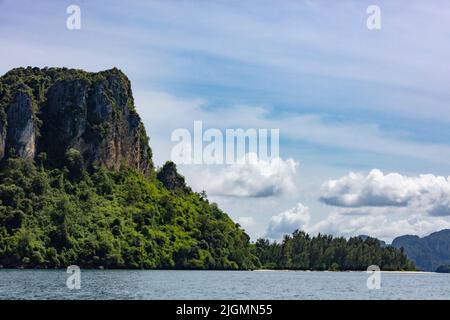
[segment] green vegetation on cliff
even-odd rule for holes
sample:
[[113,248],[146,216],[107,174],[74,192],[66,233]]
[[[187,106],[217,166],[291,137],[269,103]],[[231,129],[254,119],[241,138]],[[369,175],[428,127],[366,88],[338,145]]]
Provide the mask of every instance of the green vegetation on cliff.
[[68,153],[68,165],[62,169],[45,169],[40,165],[36,166],[30,161],[12,157],[5,161],[0,171],[0,264],[6,267],[65,267],[73,263],[85,267],[128,268],[235,269],[250,269],[258,266],[258,259],[252,254],[248,236],[224,213],[216,206],[196,193],[168,190],[155,177],[146,177],[134,169],[128,168],[112,171],[102,168],[90,173],[73,164]]
[[390,270],[404,270],[414,268],[399,249],[381,248],[379,242],[369,239],[346,239],[321,236],[312,238],[301,232],[296,232],[281,243],[270,243],[266,240],[260,240],[255,244],[250,243],[248,235],[202,193],[195,193],[185,183],[184,177],[179,174],[174,163],[168,161],[160,170],[155,170],[145,129],[135,109],[130,82],[120,70],[116,69],[95,73],[63,68],[15,68],[0,78],[0,263],[3,267],[56,268],[74,264],[84,267],[127,268],[236,269],[270,268],[330,270],[362,270],[373,263]]
[[137,268],[251,269],[258,266],[258,259],[252,254],[248,236],[224,213],[202,195],[192,192],[178,173],[174,164],[169,162],[158,173],[153,167],[151,151],[145,129],[136,111],[128,78],[117,68],[96,73],[64,68],[28,68],[13,69],[0,78],[0,264],[6,267],[64,267],[73,263],[84,267]]

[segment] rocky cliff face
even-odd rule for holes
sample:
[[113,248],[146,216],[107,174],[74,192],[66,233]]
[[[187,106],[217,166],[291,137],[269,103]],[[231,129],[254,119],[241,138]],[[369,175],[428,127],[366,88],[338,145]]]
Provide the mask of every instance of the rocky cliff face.
[[450,229],[445,229],[421,238],[417,236],[410,235],[406,235],[398,237],[393,240],[392,245],[397,248],[403,248],[408,257],[415,262],[416,266],[421,270],[430,271],[436,271],[437,267],[450,265]]
[[[35,154],[36,132],[35,122],[33,120],[33,116],[32,97],[22,92],[18,92],[8,106],[7,117],[7,122],[1,125],[7,127],[6,136],[5,135],[6,141],[2,144],[8,147],[11,151],[23,158],[33,158]],[[0,153],[4,154],[3,149]]]
[[148,172],[152,167],[151,151],[143,124],[135,110],[130,84],[125,75],[117,69],[95,73],[63,68],[17,68],[0,77],[0,159],[7,157],[16,156],[31,160],[45,152],[49,164],[57,166],[63,165],[66,152],[70,149],[79,150],[86,168],[103,165],[110,169],[117,169],[122,165],[131,166],[144,173]]

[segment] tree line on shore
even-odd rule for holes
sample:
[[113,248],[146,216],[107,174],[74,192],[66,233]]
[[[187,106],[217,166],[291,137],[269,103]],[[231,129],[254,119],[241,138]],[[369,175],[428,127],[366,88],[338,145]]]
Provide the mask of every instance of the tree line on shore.
[[390,246],[382,246],[379,240],[374,238],[353,237],[347,240],[346,238],[320,234],[312,237],[303,231],[297,230],[291,235],[286,235],[281,242],[270,242],[266,239],[258,239],[255,244],[256,248],[256,253],[263,268],[272,269],[315,270],[328,270],[333,271],[356,270],[366,270],[369,265],[377,265],[383,270],[415,270],[414,263],[407,258],[402,249],[398,249]]

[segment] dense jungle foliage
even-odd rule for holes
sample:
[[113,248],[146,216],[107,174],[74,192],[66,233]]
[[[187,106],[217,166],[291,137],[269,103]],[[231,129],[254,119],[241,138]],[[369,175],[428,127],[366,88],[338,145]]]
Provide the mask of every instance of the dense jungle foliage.
[[30,161],[11,158],[5,161],[0,171],[0,264],[6,267],[63,267],[74,264],[86,267],[127,268],[235,269],[250,269],[258,266],[258,259],[252,252],[248,236],[224,213],[214,204],[205,199],[199,194],[184,190],[168,190],[154,177],[146,177],[132,169],[123,169],[116,172],[100,168],[89,174],[82,169],[74,156],[75,150],[67,153],[67,166],[62,169],[45,169],[43,165],[36,166]]

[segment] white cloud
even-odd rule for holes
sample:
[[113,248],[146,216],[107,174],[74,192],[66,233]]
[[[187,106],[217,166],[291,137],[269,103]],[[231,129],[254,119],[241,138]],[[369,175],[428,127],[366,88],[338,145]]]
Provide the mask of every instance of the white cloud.
[[272,217],[267,228],[267,235],[275,239],[280,239],[284,233],[292,233],[295,229],[300,228],[311,234],[324,233],[349,237],[364,234],[376,237],[389,242],[398,236],[409,234],[423,236],[439,230],[450,228],[450,177],[437,176],[429,174],[424,174],[416,176],[405,176],[398,173],[385,174],[379,170],[374,169],[367,174],[352,172],[336,180],[329,180],[322,185],[321,200],[330,205],[338,207],[326,217],[314,223],[310,223],[310,212],[300,203],[295,207]]
[[258,159],[256,154],[250,153],[246,155],[246,160],[239,163],[217,167],[215,166],[207,166],[195,167],[197,166],[182,167],[182,171],[193,185],[194,189],[205,189],[209,195],[236,197],[264,197],[288,195],[296,191],[295,179],[297,162],[291,158],[284,160],[278,157],[267,160]]
[[243,217],[239,217],[236,222],[240,224],[244,229],[251,228],[255,226],[257,224],[255,219],[253,217],[249,216],[245,216]]
[[[424,174],[417,176],[410,177],[395,173],[385,174],[379,170],[374,169],[367,175],[352,172],[347,175],[336,180],[330,180],[323,184],[320,201],[330,205],[342,207],[406,207],[414,213],[425,213],[434,216],[445,216],[450,215],[450,177],[437,176],[430,174]],[[367,209],[360,209],[359,212],[363,212]]]
[[314,235],[320,233],[347,237],[361,235],[369,235],[390,242],[397,236],[408,234],[423,236],[439,230],[450,228],[450,220],[446,217],[438,217],[426,216],[419,214],[410,215],[409,217],[396,219],[389,219],[386,213],[386,208],[369,208],[365,211],[365,215],[360,215],[356,214],[355,209],[345,210],[340,209],[330,213],[327,217],[315,223],[310,222],[310,210],[299,202],[295,207],[272,217],[267,228],[266,236],[272,239],[281,239],[284,234],[290,234],[298,228],[310,234]]
[[290,209],[272,217],[270,221],[267,229],[266,236],[272,239],[279,239],[286,234],[290,234],[297,229],[304,229],[309,225],[310,217],[309,208],[300,203],[298,203],[294,208]]
[[318,232],[349,237],[349,236],[368,235],[390,242],[396,237],[407,234],[422,236],[444,229],[450,228],[450,222],[447,218],[439,217],[433,217],[420,215],[413,215],[409,217],[395,220],[389,220],[386,215],[373,213],[369,215],[361,216],[351,216],[343,214],[339,212],[333,212],[326,218],[313,225],[307,227],[305,231],[312,234],[317,234]]
[[240,225],[251,238],[256,239],[258,238],[261,233],[260,229],[264,227],[264,225],[259,224],[257,220],[252,216],[248,215],[249,216],[241,216],[236,219],[234,219],[236,222],[240,224]]

